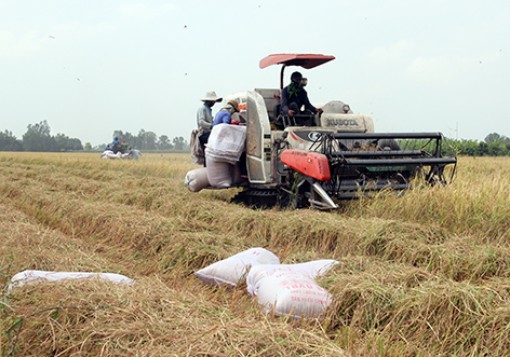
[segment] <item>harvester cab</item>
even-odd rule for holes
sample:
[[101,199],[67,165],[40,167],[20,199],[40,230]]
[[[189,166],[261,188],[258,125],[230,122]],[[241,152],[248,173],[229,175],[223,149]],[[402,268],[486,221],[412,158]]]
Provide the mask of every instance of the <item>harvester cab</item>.
[[280,88],[261,88],[224,97],[225,102],[234,98],[240,103],[241,115],[246,126],[245,161],[248,182],[243,185],[243,189],[233,200],[254,206],[270,207],[275,205],[296,207],[310,207],[318,209],[336,209],[340,200],[373,195],[381,191],[404,192],[420,182],[443,185],[447,183],[445,168],[452,164],[451,175],[455,173],[456,157],[443,157],[442,145],[444,140],[442,133],[375,133],[372,118],[366,115],[353,113],[349,105],[339,100],[331,101],[322,106],[322,113],[315,115],[308,125],[297,124],[293,119],[281,115],[278,108],[280,95],[283,85],[285,67],[296,66],[310,69],[336,59],[335,57],[317,54],[274,54],[261,59],[259,66],[263,68],[273,65],[282,65],[280,76]]

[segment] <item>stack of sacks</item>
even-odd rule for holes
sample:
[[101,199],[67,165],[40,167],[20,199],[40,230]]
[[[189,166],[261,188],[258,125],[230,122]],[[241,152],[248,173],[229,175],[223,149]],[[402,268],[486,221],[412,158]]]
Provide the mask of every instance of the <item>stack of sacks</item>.
[[310,262],[297,264],[263,265],[253,266],[250,271],[247,277],[247,289],[251,296],[257,296],[258,302],[266,313],[273,313],[277,316],[287,316],[295,318],[319,318],[325,311],[332,301],[332,295],[317,284],[314,279],[323,275],[339,262],[335,260],[318,260]]
[[218,124],[213,127],[209,137],[205,153],[207,166],[211,160],[212,161],[224,162],[234,164],[239,161],[239,159],[245,147],[246,133],[246,127],[244,126],[224,124]]
[[257,297],[258,302],[262,307],[265,313],[273,313],[277,316],[284,316],[296,318],[320,318],[333,300],[331,294],[317,284],[314,279],[325,274],[340,262],[330,259],[319,260],[296,264],[280,264],[278,257],[271,252],[263,248],[252,248],[225,259],[212,264],[196,272],[197,277],[206,283],[214,285],[223,285],[235,287],[246,278],[247,290],[251,296]]
[[209,137],[205,152],[207,171],[207,175],[209,183],[213,188],[219,189],[228,188],[241,182],[240,168],[238,162],[245,148],[246,132],[246,127],[242,126],[225,124],[219,124],[214,126]]
[[13,276],[7,290],[9,292],[14,288],[28,284],[48,282],[52,282],[87,279],[99,279],[120,284],[134,284],[133,280],[123,275],[112,273],[75,272],[57,272],[33,270],[26,270]]
[[214,285],[225,285],[235,287],[243,280],[250,269],[250,267],[262,264],[279,264],[280,262],[278,257],[271,252],[263,248],[258,247],[249,249],[234,255],[230,257],[212,264],[194,273],[198,278],[206,283]]

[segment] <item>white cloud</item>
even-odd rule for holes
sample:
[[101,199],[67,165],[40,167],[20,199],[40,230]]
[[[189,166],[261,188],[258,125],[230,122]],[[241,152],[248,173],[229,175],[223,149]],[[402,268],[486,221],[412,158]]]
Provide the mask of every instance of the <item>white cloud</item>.
[[409,60],[412,55],[415,48],[412,42],[406,40],[402,40],[388,46],[384,47],[378,47],[371,50],[367,57],[368,61],[374,64],[385,64],[401,63]]
[[169,3],[160,4],[156,5],[151,5],[141,2],[138,3],[122,4],[119,9],[120,14],[125,17],[130,18],[139,18],[150,19],[172,11],[175,8],[173,4]]
[[43,46],[43,38],[35,32],[31,32],[20,35],[16,35],[14,32],[0,31],[0,57],[19,57],[35,53],[41,50]]
[[421,56],[414,58],[405,70],[405,76],[409,79],[416,81],[423,84],[445,84],[459,79],[464,78],[477,71],[478,67],[482,65],[491,65],[498,61],[498,56],[495,54],[487,54],[475,57],[469,56],[446,55],[440,56],[433,56],[427,57]]

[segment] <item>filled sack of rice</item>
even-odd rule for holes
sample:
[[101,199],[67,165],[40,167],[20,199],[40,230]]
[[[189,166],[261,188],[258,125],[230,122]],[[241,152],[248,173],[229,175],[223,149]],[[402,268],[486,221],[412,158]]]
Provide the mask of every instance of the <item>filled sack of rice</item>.
[[251,267],[261,264],[279,264],[279,258],[271,252],[263,248],[258,247],[256,248],[251,248],[236,254],[228,258],[218,261],[199,270],[194,273],[199,279],[208,284],[218,285],[237,286],[246,276]]
[[262,307],[265,313],[295,318],[320,318],[332,301],[332,295],[320,286],[310,277],[300,273],[286,270],[278,270],[259,280],[256,287],[256,297],[258,302]]
[[187,187],[189,191],[194,192],[198,192],[205,188],[210,186],[207,173],[207,169],[204,167],[200,167],[202,168],[197,168],[190,171],[186,174],[184,181],[185,186]]
[[288,272],[301,274],[313,280],[324,275],[332,268],[339,263],[337,260],[329,259],[322,259],[303,263],[291,264],[266,264],[254,266],[250,269],[246,279],[248,293],[253,296],[257,295],[257,290],[261,279],[269,276],[278,271],[281,272],[285,271]]
[[58,272],[34,270],[27,270],[16,274],[12,278],[8,290],[28,284],[41,283],[55,282],[86,279],[98,279],[112,282],[120,284],[134,284],[133,280],[121,274],[109,273],[81,272]]

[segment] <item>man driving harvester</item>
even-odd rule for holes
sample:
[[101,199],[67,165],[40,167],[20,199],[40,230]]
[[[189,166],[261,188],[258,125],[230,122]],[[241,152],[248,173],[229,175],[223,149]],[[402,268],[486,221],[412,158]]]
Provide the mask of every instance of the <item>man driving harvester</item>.
[[288,118],[291,125],[304,126],[315,126],[314,117],[315,113],[322,113],[322,109],[316,107],[311,104],[308,98],[308,95],[304,87],[303,77],[301,73],[296,71],[291,74],[291,83],[282,90],[281,95],[281,107],[282,115]]

